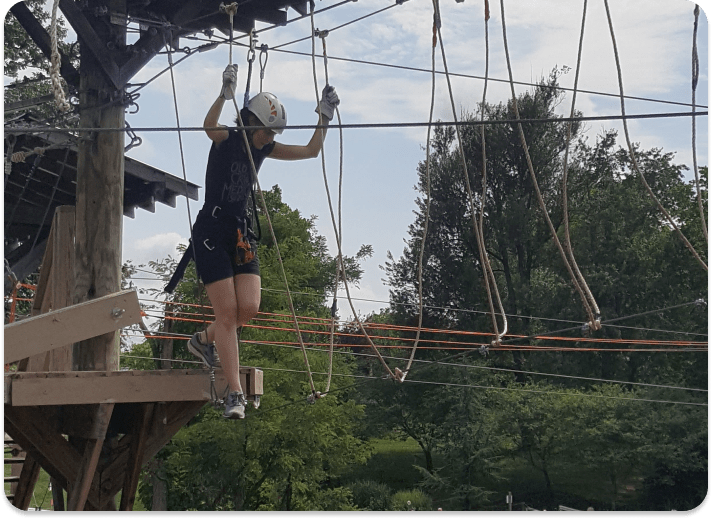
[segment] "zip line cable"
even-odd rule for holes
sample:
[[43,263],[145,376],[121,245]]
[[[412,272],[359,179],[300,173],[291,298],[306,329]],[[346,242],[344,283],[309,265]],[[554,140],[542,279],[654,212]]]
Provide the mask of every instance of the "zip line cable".
[[[561,378],[611,384],[627,385],[654,388],[655,389],[664,389],[707,393],[708,389],[682,387],[669,385],[606,379],[601,378],[538,372],[509,368],[503,368],[491,366],[483,366],[471,364],[460,364],[445,362],[438,363],[443,366],[508,373],[521,373],[529,375],[546,377]],[[123,355],[124,357],[151,360],[169,361],[176,363],[199,363],[199,361],[187,361],[180,359],[169,359],[148,357],[127,355]],[[373,354],[342,350],[335,352],[342,355],[346,355],[356,357],[366,357],[376,359]],[[246,343],[257,345],[273,345],[293,349],[299,347],[281,344],[276,344],[265,341],[253,341],[247,340]],[[422,364],[428,364],[436,361],[417,359],[414,362]],[[404,357],[387,356],[384,358],[395,360],[403,360]],[[317,348],[308,348],[309,350],[317,352],[324,352]]]
[[[516,123],[529,123],[534,124],[567,122],[631,120],[642,119],[659,119],[679,117],[706,117],[709,112],[671,112],[669,113],[655,113],[597,116],[558,117],[531,119],[509,119],[465,121],[459,120],[455,121],[415,122],[369,123],[354,123],[329,125],[333,128],[354,129],[393,128],[405,128],[426,127],[430,125],[440,127],[460,127],[488,125],[506,125]],[[4,128],[5,134],[32,133],[99,132],[150,132],[179,131],[174,127],[137,127],[125,128],[91,127],[86,128],[74,127],[57,128],[30,126],[12,126]],[[325,127],[318,125],[285,125],[284,129],[312,130]],[[201,131],[226,128],[222,127],[207,128],[203,127],[184,127],[179,130],[184,132],[195,131]],[[231,127],[248,130],[263,129],[262,124],[257,126]]]

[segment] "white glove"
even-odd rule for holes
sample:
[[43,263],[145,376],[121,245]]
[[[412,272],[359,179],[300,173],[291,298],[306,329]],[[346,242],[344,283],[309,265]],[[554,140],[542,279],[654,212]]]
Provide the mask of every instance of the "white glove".
[[223,78],[223,82],[222,89],[220,95],[223,99],[230,100],[234,98],[237,80],[237,75],[238,67],[237,63],[232,65],[228,65],[224,71],[222,76]]
[[332,120],[336,107],[341,103],[334,86],[326,85],[322,92],[322,97],[316,110],[317,114],[321,111],[322,116],[330,121]]

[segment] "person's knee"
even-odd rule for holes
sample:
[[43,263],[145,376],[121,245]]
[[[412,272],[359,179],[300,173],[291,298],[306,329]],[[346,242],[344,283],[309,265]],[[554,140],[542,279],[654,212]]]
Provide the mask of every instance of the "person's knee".
[[259,301],[254,302],[246,302],[239,305],[237,315],[238,326],[242,326],[256,316],[259,310]]

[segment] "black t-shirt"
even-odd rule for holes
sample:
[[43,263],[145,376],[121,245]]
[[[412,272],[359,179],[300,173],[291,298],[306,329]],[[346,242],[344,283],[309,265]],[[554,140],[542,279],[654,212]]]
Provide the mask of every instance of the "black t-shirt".
[[[211,211],[214,206],[220,206],[221,212],[238,217],[245,217],[247,213],[247,205],[250,198],[252,183],[252,168],[248,157],[245,151],[244,139],[241,131],[229,130],[229,138],[218,144],[213,142],[210,151],[206,170],[205,201],[204,207]],[[250,144],[253,160],[258,172],[263,161],[272,151],[274,147],[274,142],[259,150]]]

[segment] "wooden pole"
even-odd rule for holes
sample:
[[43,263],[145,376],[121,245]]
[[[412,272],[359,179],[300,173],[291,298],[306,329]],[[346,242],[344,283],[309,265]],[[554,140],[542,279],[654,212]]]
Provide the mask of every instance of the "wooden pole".
[[[74,304],[120,291],[121,256],[124,179],[124,133],[120,131],[104,131],[82,134],[78,152],[76,206],[75,272]],[[105,75],[92,52],[82,52],[80,72],[80,127],[124,129],[125,123],[124,107],[121,103],[123,90],[117,91]],[[112,332],[75,344],[73,348],[72,368],[76,371],[117,371],[119,364],[119,333]],[[122,25],[109,26],[101,23],[93,23],[95,29],[102,41],[116,45],[126,42],[126,28]],[[111,8],[122,7],[125,14],[125,2],[113,2]],[[95,7],[96,1],[89,1],[90,7]]]

